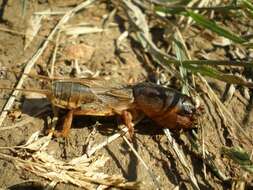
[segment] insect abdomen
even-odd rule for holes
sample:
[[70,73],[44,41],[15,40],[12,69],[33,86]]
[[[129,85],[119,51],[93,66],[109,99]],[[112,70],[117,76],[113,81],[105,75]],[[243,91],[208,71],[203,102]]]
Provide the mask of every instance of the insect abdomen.
[[52,87],[52,89],[53,97],[51,98],[54,105],[55,105],[62,108],[74,109],[79,107],[84,103],[88,103],[93,102],[96,97],[95,97],[93,93],[88,86],[79,83],[67,81],[56,81],[58,82],[53,82]]

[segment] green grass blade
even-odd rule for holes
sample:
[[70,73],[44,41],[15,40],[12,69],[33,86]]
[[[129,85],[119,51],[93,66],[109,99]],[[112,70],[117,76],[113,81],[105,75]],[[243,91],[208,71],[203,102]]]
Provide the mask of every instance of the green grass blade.
[[253,174],[253,163],[250,159],[250,157],[248,153],[243,149],[239,147],[231,147],[233,148],[222,147],[221,152],[238,164],[240,165],[240,167],[249,172]]
[[232,10],[238,10],[243,8],[244,7],[231,5],[227,6],[223,6],[207,7],[190,7],[178,5],[179,6],[168,6],[170,7],[160,6],[158,5],[154,7],[155,11],[160,12],[162,12],[166,14],[178,14],[182,12],[186,12],[188,10],[192,10],[209,11],[213,11],[226,12]]
[[246,81],[242,78],[238,76],[227,74],[225,74],[211,67],[205,66],[197,66],[186,64],[184,64],[184,67],[188,69],[194,73],[200,73],[203,75],[218,79],[219,80],[226,82],[226,83],[235,84],[246,86],[252,88],[253,88],[253,83],[251,82]]
[[[170,66],[171,64],[175,64],[179,66],[183,66],[194,73],[200,73],[204,75],[212,77],[228,83],[243,85],[249,87],[253,88],[253,83],[251,82],[246,81],[240,77],[222,73],[214,68],[203,65],[190,64],[186,62],[183,61],[185,60],[176,60],[171,56],[170,56],[162,51],[153,43],[148,31],[146,22],[144,17],[140,11],[131,11],[131,14],[128,14],[132,22],[137,26],[138,26],[138,32],[136,32],[134,38],[138,41],[139,41],[142,46],[146,52],[148,52],[156,62],[165,68],[169,70],[170,70]],[[131,6],[128,7],[132,9],[136,9],[138,8]],[[192,13],[192,15],[197,15],[199,14]],[[229,35],[231,36],[230,33],[225,30]],[[221,28],[217,27],[217,31]],[[130,15],[134,13],[135,13],[134,16]],[[140,23],[145,23],[140,26]],[[136,18],[140,18],[137,21]],[[180,48],[180,44],[176,44],[179,46]],[[202,20],[203,22],[206,20]],[[224,30],[220,30],[221,32]],[[240,41],[244,41],[244,38],[243,40]]]
[[156,7],[154,8],[156,12],[161,12],[167,14],[178,14],[185,11],[186,9],[183,7],[176,7],[176,6],[171,8],[171,7],[158,6],[154,6]]
[[[194,73],[198,73],[215,78],[222,81],[232,84],[236,84],[246,86],[252,88],[253,88],[253,82],[250,82],[246,81],[238,76],[231,75],[229,74],[225,74],[219,71],[212,67],[209,67],[201,63],[202,65],[198,65],[195,63],[199,63],[201,62],[188,60],[187,61],[181,60],[181,61],[173,59],[173,58],[168,55],[164,53],[159,49],[148,39],[141,32],[137,39],[138,39],[139,43],[146,42],[144,47],[152,56],[156,62],[165,67],[169,67],[169,65],[174,64],[180,66],[182,65],[189,70]],[[216,63],[220,61],[218,61],[213,61],[213,63]]]
[[179,68],[181,78],[184,83],[183,84],[182,89],[182,93],[189,95],[189,91],[187,75],[187,69],[184,68],[182,62],[184,60],[188,59],[187,55],[185,51],[184,46],[181,42],[180,39],[181,39],[178,34],[180,32],[176,32],[174,35],[173,45],[172,46],[176,53],[177,60],[179,61],[181,66]]
[[214,22],[210,20],[207,19],[201,15],[197,13],[195,13],[191,11],[187,11],[187,15],[191,17],[195,22],[203,27],[212,31],[216,33],[221,36],[225,37],[237,43],[243,43],[247,41],[247,40],[242,38],[242,37],[237,36],[237,35],[232,33],[225,29],[220,26],[219,26]]
[[246,7],[252,11],[253,11],[253,5],[250,1],[246,0],[242,0],[242,2],[244,5]]
[[246,0],[242,0],[242,3],[245,8],[246,6],[246,12],[249,13],[250,17],[253,18],[253,5],[250,1]]
[[[253,68],[253,61],[242,61],[238,60],[240,61],[228,60],[185,60],[181,62],[184,64],[198,65],[202,65],[219,66],[232,66],[248,68]],[[176,64],[178,64],[177,62]]]
[[22,16],[24,19],[26,12],[27,4],[27,0],[21,0],[22,8]]

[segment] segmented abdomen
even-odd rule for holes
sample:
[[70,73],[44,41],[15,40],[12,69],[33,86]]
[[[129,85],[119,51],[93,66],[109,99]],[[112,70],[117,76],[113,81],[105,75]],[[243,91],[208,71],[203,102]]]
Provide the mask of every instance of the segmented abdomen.
[[81,106],[81,104],[93,102],[96,98],[93,93],[89,87],[80,83],[67,81],[56,81],[52,83],[52,95],[51,99],[54,105],[64,108],[73,109],[77,108]]

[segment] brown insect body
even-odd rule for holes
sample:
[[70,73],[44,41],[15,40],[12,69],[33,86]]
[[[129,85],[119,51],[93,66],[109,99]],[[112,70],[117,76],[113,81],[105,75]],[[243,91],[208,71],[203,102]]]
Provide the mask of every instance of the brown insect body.
[[136,107],[145,113],[149,117],[162,127],[174,129],[179,128],[191,128],[195,122],[196,109],[192,100],[189,96],[184,95],[181,93],[173,89],[164,87],[163,86],[150,83],[141,83],[133,86],[133,91],[135,102],[137,106]]
[[48,96],[53,105],[64,109],[75,110],[79,110],[80,116],[82,110],[84,115],[111,115],[120,114],[124,111],[132,107],[133,102],[133,98],[132,89],[128,87],[121,84],[116,83],[112,83],[107,81],[95,79],[82,79],[77,81],[63,80],[52,81],[52,92]]
[[191,128],[195,122],[196,109],[191,98],[173,89],[164,87],[163,86],[145,82],[134,85],[126,85],[112,81],[108,81],[101,79],[88,78],[84,79],[74,79],[64,79],[52,80],[51,89],[50,91],[44,91],[47,96],[54,106],[69,110],[65,118],[63,129],[61,136],[67,136],[69,130],[71,126],[72,120],[74,115],[82,115],[105,116],[118,115],[122,116],[124,122],[128,127],[131,134],[133,131],[132,117],[130,113],[134,113],[139,110],[156,122],[160,126],[173,129],[180,128]]

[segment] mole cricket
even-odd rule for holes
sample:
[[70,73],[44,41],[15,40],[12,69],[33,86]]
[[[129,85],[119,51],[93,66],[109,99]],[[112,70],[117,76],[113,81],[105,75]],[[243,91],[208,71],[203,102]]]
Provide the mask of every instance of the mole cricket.
[[[132,136],[134,131],[132,122],[133,114],[140,112],[152,119],[160,126],[165,128],[176,129],[182,128],[187,129],[194,127],[196,123],[196,118],[200,109],[193,100],[193,98],[183,94],[176,90],[152,83],[147,82],[143,82],[135,84],[124,84],[100,78],[66,78],[64,79],[55,77],[51,79],[45,76],[38,75],[35,77],[46,79],[52,82],[49,90],[15,89],[22,91],[34,91],[46,95],[52,105],[55,114],[57,109],[64,109],[68,111],[64,119],[62,131],[53,131],[54,136],[58,137],[59,136],[66,137],[68,134],[72,124],[73,117],[77,115],[104,116],[109,116],[118,115],[122,118],[122,122],[128,127],[130,136]],[[30,77],[34,75],[26,74]],[[11,89],[9,88],[0,88],[1,89]]]

